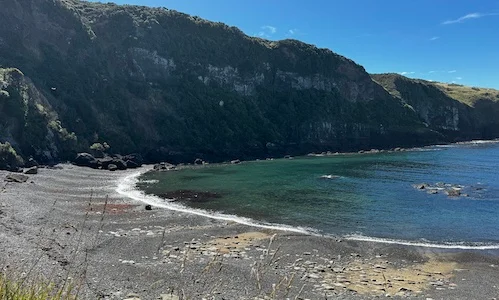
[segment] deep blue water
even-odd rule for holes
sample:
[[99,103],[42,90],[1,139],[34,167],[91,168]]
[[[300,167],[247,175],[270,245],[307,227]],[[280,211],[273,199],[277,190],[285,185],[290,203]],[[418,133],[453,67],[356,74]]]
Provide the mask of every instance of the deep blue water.
[[[148,193],[157,194],[182,190],[217,193],[221,197],[202,202],[184,201],[185,205],[206,210],[252,218],[257,221],[312,228],[324,234],[341,235],[359,234],[364,236],[411,241],[422,241],[458,243],[499,243],[499,143],[470,143],[455,145],[430,147],[413,151],[370,154],[354,154],[320,157],[307,157],[249,162],[238,165],[211,165],[199,168],[159,173],[148,173],[142,176],[139,186]],[[424,190],[418,190],[412,186],[419,183],[427,183],[433,186],[447,184],[462,186],[461,193],[469,196],[448,197],[442,189],[438,194],[429,194]],[[335,175],[330,179],[320,177],[324,175]],[[159,180],[155,184],[149,180]]]

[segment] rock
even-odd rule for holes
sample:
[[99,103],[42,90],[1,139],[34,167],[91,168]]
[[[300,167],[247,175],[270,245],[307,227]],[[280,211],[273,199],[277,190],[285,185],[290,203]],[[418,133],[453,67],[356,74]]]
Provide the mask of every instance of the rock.
[[149,210],[148,211],[152,210],[152,206],[148,204],[149,205],[145,205],[145,210]]
[[21,174],[10,174],[5,177],[5,181],[10,182],[12,182],[23,183],[27,181],[29,177],[25,175]]
[[161,294],[159,298],[157,299],[164,300],[180,300],[179,296],[172,294]]
[[242,162],[238,159],[234,160],[233,161],[232,159],[231,164],[239,164]]
[[194,162],[195,165],[203,165],[204,163],[205,162],[201,159],[200,158],[196,158]]
[[142,165],[137,164],[136,162],[131,160],[128,160],[125,162],[127,166],[127,168],[131,169],[138,168]]
[[125,170],[127,169],[127,165],[125,161],[123,159],[119,158],[113,158],[112,163],[112,164],[116,165],[119,170]]
[[124,300],[141,300],[139,295],[134,293],[129,293]]
[[107,167],[108,170],[110,171],[114,171],[118,170],[118,166],[117,166],[114,164],[109,164]]
[[37,167],[39,166],[38,162],[34,159],[33,158],[29,158],[27,162],[25,163],[25,167],[29,168],[33,167]]
[[417,184],[413,186],[415,187],[413,188],[422,190],[426,189],[427,185],[423,183],[421,184]]
[[141,167],[144,161],[141,155],[139,154],[129,154],[121,158],[127,163],[127,167],[130,168],[132,168]]
[[292,159],[294,158],[290,155],[285,155],[284,158],[287,159]]
[[461,194],[460,190],[454,189],[449,189],[451,190],[446,190],[446,194],[450,197],[459,197]]
[[426,191],[428,192],[426,193],[431,194],[438,194],[438,190],[436,189],[430,189]]
[[38,167],[36,166],[34,166],[29,168],[23,173],[28,174],[37,174],[38,172]]
[[78,153],[76,157],[73,162],[75,165],[79,166],[90,167],[96,169],[99,167],[99,164],[95,157],[88,153]]

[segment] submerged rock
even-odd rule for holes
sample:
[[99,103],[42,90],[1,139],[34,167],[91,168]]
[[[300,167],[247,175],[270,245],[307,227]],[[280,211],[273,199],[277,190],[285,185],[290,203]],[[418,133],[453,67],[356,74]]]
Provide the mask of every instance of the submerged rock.
[[461,194],[460,190],[456,189],[449,189],[451,190],[447,190],[446,193],[449,197],[459,197]]
[[205,191],[182,190],[175,191],[167,192],[158,194],[158,196],[165,199],[169,199],[173,201],[178,201],[201,202],[205,202],[222,197],[222,195],[216,193]]

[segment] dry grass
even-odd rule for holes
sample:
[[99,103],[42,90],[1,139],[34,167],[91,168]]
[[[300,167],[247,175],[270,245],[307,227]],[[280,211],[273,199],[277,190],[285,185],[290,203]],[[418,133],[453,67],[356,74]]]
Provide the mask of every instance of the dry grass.
[[64,286],[60,287],[51,282],[46,283],[42,280],[36,280],[28,281],[15,279],[15,277],[4,274],[0,274],[0,300],[73,300],[77,298],[74,295],[74,289],[72,284],[65,284]]
[[434,83],[434,85],[444,92],[444,93],[450,97],[470,106],[474,106],[477,101],[481,99],[489,99],[493,101],[499,101],[499,90],[492,89],[488,88],[482,88],[472,87],[454,84],[438,83]]

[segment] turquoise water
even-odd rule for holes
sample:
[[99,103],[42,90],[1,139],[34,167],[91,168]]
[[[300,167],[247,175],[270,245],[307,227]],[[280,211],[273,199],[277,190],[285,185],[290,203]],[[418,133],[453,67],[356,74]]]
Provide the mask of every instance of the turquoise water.
[[[408,241],[429,241],[438,243],[493,244],[499,243],[499,143],[471,143],[456,145],[431,147],[412,151],[370,154],[354,154],[323,157],[305,157],[248,162],[237,165],[210,165],[197,168],[158,173],[153,172],[143,175],[138,185],[147,193],[178,196],[179,189],[189,198],[203,201],[180,200],[185,206],[211,211],[251,218],[258,222],[272,223],[311,228],[323,234],[342,235],[356,235]],[[469,196],[449,197],[441,189],[436,195],[412,187],[419,183],[426,183],[450,189],[449,185],[461,185],[461,192]]]

